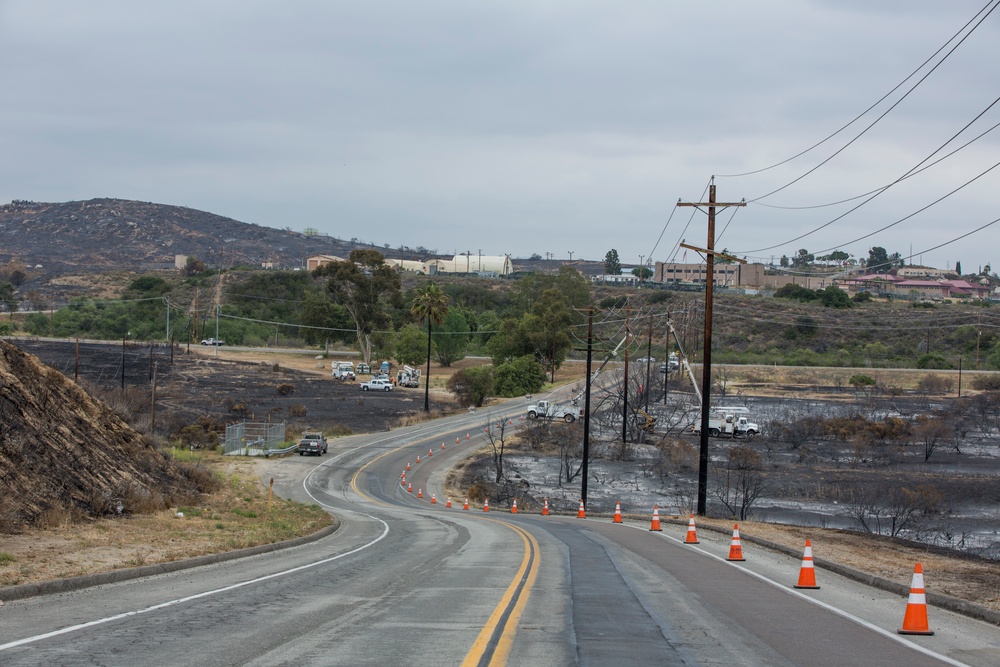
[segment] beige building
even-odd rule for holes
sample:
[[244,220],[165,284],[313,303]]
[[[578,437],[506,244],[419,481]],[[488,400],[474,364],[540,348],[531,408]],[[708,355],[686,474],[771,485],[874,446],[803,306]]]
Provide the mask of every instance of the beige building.
[[318,255],[307,258],[306,263],[306,270],[311,271],[330,263],[340,261],[348,261],[343,258],[329,255]]
[[[751,264],[727,263],[714,265],[714,285],[721,286],[765,290],[775,290],[789,284],[796,284],[809,289],[823,289],[834,284],[834,277],[827,276],[768,275],[764,264]],[[697,264],[669,263],[656,262],[652,281],[669,284],[702,284],[706,282],[707,264]]]

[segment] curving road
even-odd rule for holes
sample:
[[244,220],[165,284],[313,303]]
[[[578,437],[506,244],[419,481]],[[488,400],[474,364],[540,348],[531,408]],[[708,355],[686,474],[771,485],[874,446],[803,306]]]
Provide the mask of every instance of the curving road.
[[[486,415],[463,415],[396,431],[335,441],[323,461],[294,457],[261,463],[280,494],[329,507],[343,522],[332,537],[284,551],[107,586],[0,605],[0,664],[5,665],[622,665],[1000,665],[1000,629],[935,609],[930,611],[934,637],[897,636],[907,600],[819,571],[820,591],[795,591],[799,562],[745,545],[746,563],[727,562],[728,538],[701,531],[701,545],[682,545],[684,526],[666,525],[662,533],[649,532],[648,525],[614,525],[609,518],[578,518],[461,510],[462,498],[448,508],[442,491],[448,468],[479,446]],[[398,484],[408,463],[412,494]]]

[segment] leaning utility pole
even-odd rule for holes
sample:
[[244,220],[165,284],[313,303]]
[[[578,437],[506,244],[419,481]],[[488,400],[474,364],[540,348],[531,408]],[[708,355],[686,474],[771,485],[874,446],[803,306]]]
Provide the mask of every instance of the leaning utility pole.
[[588,313],[588,324],[585,391],[584,400],[584,424],[581,492],[581,500],[586,507],[588,488],[589,462],[589,449],[590,415],[592,380],[593,322],[593,308],[589,308]]
[[697,513],[703,516],[707,511],[707,485],[709,453],[708,440],[711,385],[711,343],[714,282],[715,242],[715,216],[716,208],[727,208],[733,206],[746,206],[745,201],[720,203],[716,201],[716,188],[713,177],[709,190],[709,199],[707,203],[696,202],[692,203],[678,202],[676,206],[708,207],[708,223],[707,248],[703,249],[681,243],[683,247],[706,253],[706,279],[704,329],[704,336],[701,420]]

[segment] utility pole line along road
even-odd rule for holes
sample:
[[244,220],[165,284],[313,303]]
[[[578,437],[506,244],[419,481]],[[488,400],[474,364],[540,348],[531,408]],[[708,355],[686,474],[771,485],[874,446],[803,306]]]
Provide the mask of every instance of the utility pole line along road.
[[[693,249],[706,254],[706,273],[704,338],[701,419],[698,489],[697,514],[704,516],[707,511],[707,480],[709,453],[708,439],[711,386],[711,350],[713,294],[714,290],[715,231],[715,208],[741,207],[746,205],[745,199],[739,202],[716,202],[716,188],[713,177],[709,190],[709,201],[704,203],[700,202],[678,202],[676,206],[708,207],[708,221],[707,248],[703,249],[681,243],[682,247]],[[744,261],[725,255],[721,255],[734,261]]]

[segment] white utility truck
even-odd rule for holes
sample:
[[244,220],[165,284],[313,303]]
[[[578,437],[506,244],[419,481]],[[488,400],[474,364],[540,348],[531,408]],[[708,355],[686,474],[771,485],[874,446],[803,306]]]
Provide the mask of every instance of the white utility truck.
[[537,404],[531,405],[527,408],[527,417],[530,419],[542,418],[549,419],[560,419],[568,423],[572,423],[577,419],[583,417],[583,409],[575,407],[554,404],[545,400],[540,400]]

